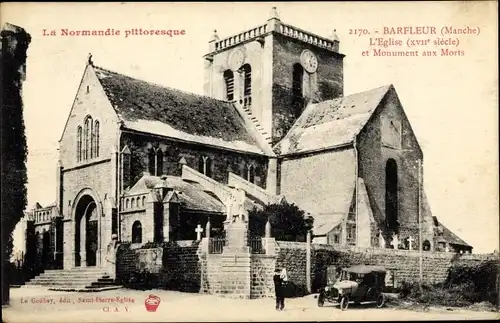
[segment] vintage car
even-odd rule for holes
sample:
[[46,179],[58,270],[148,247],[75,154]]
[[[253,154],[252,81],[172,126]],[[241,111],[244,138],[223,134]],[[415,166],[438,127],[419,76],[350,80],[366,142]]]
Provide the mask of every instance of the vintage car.
[[341,310],[346,310],[351,302],[358,304],[363,303],[374,303],[379,308],[384,305],[385,299],[382,293],[384,289],[386,272],[384,268],[376,266],[358,265],[343,269],[335,275],[335,273],[329,270],[327,274],[327,285],[319,290],[318,301],[318,306],[322,307],[326,301],[340,306]]

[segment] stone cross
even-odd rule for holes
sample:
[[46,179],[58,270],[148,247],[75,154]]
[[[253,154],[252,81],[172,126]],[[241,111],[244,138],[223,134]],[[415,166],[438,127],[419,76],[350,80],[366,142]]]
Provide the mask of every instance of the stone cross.
[[395,249],[399,249],[399,240],[396,234],[395,234],[392,239],[392,244],[394,248]]
[[200,224],[198,224],[195,230],[195,231],[197,234],[197,240],[201,240],[201,234],[203,231],[203,229]]
[[413,250],[413,242],[415,242],[415,241],[411,235],[408,239],[409,245],[409,250]]

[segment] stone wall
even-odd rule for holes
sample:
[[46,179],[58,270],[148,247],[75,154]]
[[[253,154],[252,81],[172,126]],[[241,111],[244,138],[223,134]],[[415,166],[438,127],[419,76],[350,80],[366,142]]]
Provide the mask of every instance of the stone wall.
[[[418,160],[424,158],[416,137],[412,130],[410,122],[407,118],[395,91],[392,87],[380,102],[380,106],[369,121],[364,127],[357,138],[359,165],[359,177],[363,178],[368,196],[371,209],[379,228],[384,230],[384,237],[389,244],[392,233],[385,229],[386,213],[386,167],[388,159],[393,159],[397,166],[397,200],[398,212],[397,219],[399,226],[399,240],[401,241],[411,236],[415,241],[415,245],[418,245],[419,231],[418,214],[419,200],[418,196],[419,190],[419,183]],[[400,149],[393,149],[385,143],[391,132],[390,121],[400,125],[401,129]],[[423,240],[432,240],[432,231],[428,229],[432,221],[429,212],[423,212],[427,209],[422,200]],[[425,179],[423,172],[421,177]]]
[[276,257],[274,256],[255,254],[257,255],[252,255],[251,262],[250,276],[251,292],[251,298],[274,297],[274,286],[273,277],[275,268],[277,268],[276,263]]
[[[329,266],[344,267],[360,264],[384,266],[387,270],[386,286],[397,288],[403,282],[419,282],[419,265],[420,259],[418,251],[399,250],[372,248],[335,248],[329,245],[311,244],[311,289],[313,293],[326,284],[326,271]],[[290,290],[287,291],[288,297],[299,296],[307,292],[306,279],[306,243],[279,241],[275,264],[276,268],[287,268]],[[446,280],[450,266],[454,263],[472,264],[494,259],[498,260],[498,256],[477,254],[459,254],[439,252],[423,252],[423,278],[425,283],[440,283]],[[268,288],[274,290],[272,283],[272,271],[261,273],[269,276],[260,280],[269,282]]]
[[160,283],[163,288],[171,290],[176,290],[186,292],[199,292],[201,287],[201,269],[202,263],[200,258],[198,255],[198,243],[195,242],[190,245],[182,246],[169,246],[164,249]]
[[148,244],[121,244],[118,249],[117,253],[116,268],[116,277],[117,281],[123,284],[127,284],[135,276],[139,274],[144,274],[148,275],[148,288],[159,288],[189,292],[199,292],[201,285],[202,260],[198,254],[198,243],[190,241],[180,241],[177,243],[171,243],[167,244],[162,247],[154,247],[148,248]]
[[254,165],[255,169],[255,184],[263,188],[266,188],[267,168],[267,157],[251,154],[247,154],[223,150],[200,145],[184,143],[165,139],[157,138],[154,140],[146,136],[128,133],[124,133],[121,138],[121,147],[127,145],[131,152],[131,156],[130,183],[124,183],[125,187],[136,183],[142,176],[144,172],[149,170],[149,153],[152,147],[159,147],[163,152],[163,158],[162,169],[159,175],[165,175],[180,176],[182,172],[181,158],[185,161],[186,165],[196,170],[200,170],[200,161],[204,155],[210,159],[209,172],[210,177],[221,183],[227,184],[229,171],[246,178],[246,166]]
[[305,294],[307,290],[306,273],[306,244],[299,242],[293,242],[277,241],[278,249],[276,261],[276,268],[281,269],[285,268],[287,270],[288,280],[288,286],[286,294],[288,297],[297,296]]
[[122,244],[117,248],[116,263],[116,281],[121,284],[126,284],[129,280],[132,273],[136,272],[136,262],[137,256],[136,251],[132,249],[130,244]]
[[[137,273],[148,273],[148,288],[161,288],[186,292],[198,292],[233,298],[257,298],[274,296],[274,288],[273,277],[275,268],[281,269],[286,268],[288,275],[288,283],[286,289],[286,297],[295,297],[307,294],[307,274],[306,243],[277,241],[272,240],[272,245],[266,248],[267,254],[255,254],[225,251],[221,254],[208,254],[203,246],[197,242],[169,243],[159,248],[149,248],[145,246],[125,244],[120,245],[117,256],[117,281],[125,284]],[[397,288],[404,282],[419,282],[419,251],[397,250],[373,248],[335,248],[329,245],[311,244],[311,292],[314,293],[326,284],[327,270],[330,266],[343,267],[360,264],[383,266],[387,270],[386,285],[388,289]],[[423,252],[423,278],[425,283],[440,283],[446,280],[450,266],[455,263],[472,264],[499,259],[497,255],[461,254],[438,252]]]
[[[396,288],[403,282],[419,282],[420,255],[418,251],[399,250],[372,248],[356,248],[340,249],[325,245],[313,245],[312,258],[312,281],[319,285],[326,282],[322,280],[326,272],[326,267],[330,265],[345,267],[358,264],[375,265],[383,266],[387,270],[386,285]],[[495,259],[493,255],[469,254],[460,254],[440,252],[423,252],[423,281],[430,284],[443,282],[447,279],[448,270],[453,263],[457,262],[469,264],[477,263],[488,260]]]

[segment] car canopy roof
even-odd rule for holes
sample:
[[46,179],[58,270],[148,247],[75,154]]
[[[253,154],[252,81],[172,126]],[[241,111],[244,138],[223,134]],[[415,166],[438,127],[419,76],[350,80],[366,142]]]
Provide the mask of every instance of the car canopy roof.
[[353,266],[343,269],[348,272],[363,274],[372,273],[374,272],[377,273],[386,273],[386,270],[382,267],[378,266],[362,265],[355,265],[357,266]]

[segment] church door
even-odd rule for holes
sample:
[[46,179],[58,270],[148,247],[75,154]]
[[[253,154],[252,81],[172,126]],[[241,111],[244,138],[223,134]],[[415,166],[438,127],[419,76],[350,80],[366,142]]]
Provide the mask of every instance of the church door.
[[50,268],[50,235],[48,231],[44,231],[42,237],[42,250],[41,263],[43,268],[46,269]]
[[81,197],[76,208],[75,219],[75,246],[74,250],[75,254],[75,266],[96,266],[97,264],[98,249],[99,243],[99,225],[98,221],[99,219],[97,205],[91,196],[87,195]]
[[97,245],[98,229],[97,220],[91,220],[87,222],[86,239],[86,256],[87,256],[86,260],[87,266],[96,266],[97,249]]

